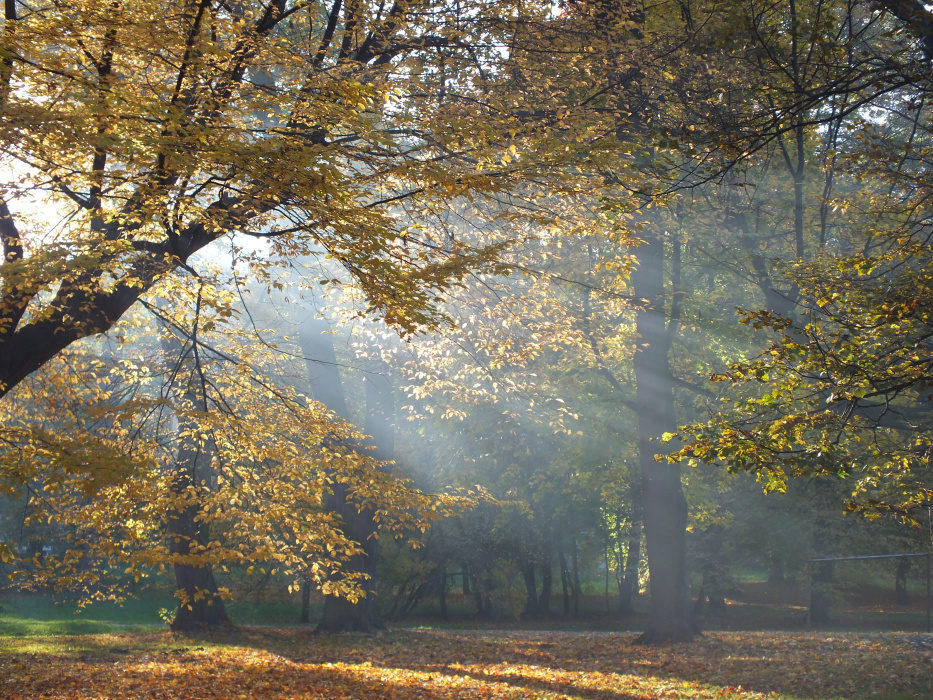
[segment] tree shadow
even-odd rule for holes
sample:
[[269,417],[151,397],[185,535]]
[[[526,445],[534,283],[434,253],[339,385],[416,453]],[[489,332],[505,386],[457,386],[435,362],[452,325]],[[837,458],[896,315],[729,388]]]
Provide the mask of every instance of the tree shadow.
[[[880,692],[909,692],[930,687],[933,651],[911,647],[909,634],[742,633],[726,632],[708,633],[691,644],[650,647],[633,645],[637,634],[541,632],[480,632],[408,629],[373,638],[324,638],[322,646],[310,646],[297,657],[325,662],[368,663],[420,673],[438,673],[498,681],[529,688],[605,698],[610,685],[618,690],[653,678],[655,683],[690,683],[712,689],[735,688],[767,694],[774,692],[797,698],[821,699],[829,696],[855,694],[874,687]],[[611,677],[598,691],[583,686],[589,673]],[[559,677],[559,683],[541,676]],[[631,697],[621,692],[617,698]],[[578,682],[570,677],[579,673]]]
[[46,652],[5,653],[0,662],[10,679],[0,690],[0,697],[27,698],[56,693],[81,700],[104,688],[117,698],[155,691],[171,697],[239,695],[272,700],[308,696],[366,698],[453,698],[554,693],[589,699],[632,700],[675,687],[742,697],[744,692],[779,693],[793,699],[857,696],[878,692],[916,692],[930,686],[933,649],[911,647],[912,635],[713,633],[689,645],[646,647],[633,645],[636,634],[407,630],[378,635],[313,635],[309,629],[251,627],[190,635],[156,634],[100,637],[96,649],[90,638]]

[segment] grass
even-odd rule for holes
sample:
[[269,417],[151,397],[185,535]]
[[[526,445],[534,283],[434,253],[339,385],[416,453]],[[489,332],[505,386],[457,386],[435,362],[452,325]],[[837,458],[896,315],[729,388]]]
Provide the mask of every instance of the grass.
[[[171,597],[129,599],[121,604],[107,602],[91,604],[79,612],[71,602],[56,602],[50,596],[8,595],[0,597],[0,637],[24,637],[66,635],[89,635],[128,632],[150,632],[165,626],[159,610],[174,610],[176,601]],[[299,610],[295,605],[279,602],[232,601],[227,606],[228,614],[235,625],[267,625],[284,626],[298,623]],[[321,609],[312,607],[312,619],[317,619]]]
[[158,614],[159,609],[173,604],[171,599],[142,599],[128,600],[122,605],[111,603],[95,603],[78,612],[73,604],[66,602],[55,603],[51,597],[41,596],[16,595],[0,597],[0,636],[18,637],[58,635],[79,635],[100,634],[119,631],[150,632],[164,624]]

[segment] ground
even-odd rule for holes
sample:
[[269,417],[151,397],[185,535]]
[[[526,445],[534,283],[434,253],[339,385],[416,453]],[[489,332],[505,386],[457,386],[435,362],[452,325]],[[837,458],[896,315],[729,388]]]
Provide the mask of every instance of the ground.
[[762,698],[789,700],[844,698],[897,700],[933,698],[933,636],[914,633],[760,633],[712,632],[691,644],[653,648],[633,645],[634,633],[509,631],[399,630],[373,637],[353,635],[315,636],[305,629],[247,627],[207,636],[183,637],[167,632],[67,637],[0,638],[0,698],[12,700],[98,700],[104,698],[235,698],[281,700],[512,698],[610,700],[685,699],[748,700]]
[[701,619],[706,633],[692,644],[651,648],[632,644],[646,620],[644,614],[621,618],[607,611],[605,596],[586,596],[579,617],[564,616],[556,604],[552,616],[534,620],[484,620],[475,615],[470,597],[450,595],[454,619],[441,629],[435,617],[410,618],[387,634],[370,637],[355,635],[315,636],[309,627],[289,626],[297,617],[297,603],[287,597],[277,602],[234,601],[230,610],[239,627],[210,635],[176,636],[159,623],[158,608],[171,605],[171,599],[136,599],[121,607],[99,604],[76,616],[71,605],[52,605],[47,597],[5,595],[0,613],[0,700],[60,700],[241,698],[245,700],[403,700],[489,698],[604,700],[748,700],[764,698],[775,700],[933,700],[933,635],[926,628],[925,586],[913,594],[910,607],[895,606],[893,586],[867,586],[840,592],[829,627],[806,630],[805,588],[795,584],[777,585],[744,582],[728,595],[725,615]]

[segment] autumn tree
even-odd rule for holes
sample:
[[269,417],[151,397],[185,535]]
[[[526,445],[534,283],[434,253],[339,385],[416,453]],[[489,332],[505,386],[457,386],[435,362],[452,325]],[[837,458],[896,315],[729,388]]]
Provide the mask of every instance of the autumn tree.
[[[325,505],[331,493],[339,488],[351,503],[365,504],[381,533],[415,530],[463,503],[424,496],[388,474],[373,457],[351,446],[363,444],[365,437],[332,418],[321,405],[304,399],[258,371],[269,349],[259,344],[232,357],[217,324],[209,314],[197,338],[189,333],[194,317],[159,314],[172,333],[166,382],[159,362],[140,363],[136,344],[132,360],[118,346],[107,351],[80,343],[3,401],[4,448],[0,455],[0,487],[23,503],[24,526],[48,522],[59,526],[62,538],[50,555],[38,558],[5,547],[4,560],[21,586],[47,586],[77,594],[83,600],[121,598],[137,582],[174,568],[179,600],[174,626],[186,630],[223,620],[223,601],[234,593],[229,582],[231,573],[275,572],[296,584],[307,579],[328,594],[354,601],[363,597],[366,578],[353,561],[361,554],[360,539]],[[275,423],[262,419],[275,411]],[[124,320],[119,331],[130,332]]]
[[[280,1],[229,6],[206,1],[164,7],[138,2],[103,7],[91,2],[69,8],[5,3],[0,99],[5,160],[16,163],[12,180],[0,189],[0,227],[4,248],[0,343],[0,392],[7,393],[79,339],[107,331],[139,300],[173,272],[202,285],[199,253],[222,237],[245,233],[264,242],[256,252],[239,256],[232,269],[245,265],[272,286],[278,283],[267,262],[301,254],[332,258],[348,276],[330,275],[325,284],[351,283],[363,291],[362,313],[380,316],[405,334],[428,329],[439,321],[438,303],[445,290],[492,260],[508,238],[459,240],[441,226],[418,225],[432,218],[440,201],[467,192],[474,201],[490,195],[491,220],[511,214],[496,194],[520,180],[525,170],[541,173],[541,164],[517,159],[523,138],[547,139],[536,123],[530,131],[497,101],[480,102],[465,93],[498,76],[496,67],[509,26],[486,20],[489,9],[401,2],[394,6]],[[217,399],[209,407],[183,409],[201,420],[223,402]],[[199,517],[209,498],[184,505]],[[192,489],[176,484],[178,497]],[[197,315],[191,337],[198,338]]]
[[[756,41],[762,54],[798,56],[797,70],[808,73],[795,86],[777,90],[768,101],[774,141],[790,167],[790,148],[780,140],[796,133],[798,164],[807,158],[821,166],[820,172],[796,170],[793,229],[798,242],[796,254],[787,255],[772,269],[785,279],[781,297],[745,314],[744,322],[772,336],[761,354],[713,377],[740,386],[732,411],[719,411],[707,425],[693,432],[695,439],[680,456],[722,462],[732,469],[756,472],[771,490],[785,490],[790,478],[807,475],[817,486],[841,478],[852,479],[845,499],[849,508],[869,515],[892,514],[909,521],[930,496],[925,432],[926,338],[923,303],[929,254],[926,210],[923,203],[928,185],[925,153],[928,136],[928,11],[916,3],[883,3],[859,13],[841,6],[832,10],[846,21],[825,24],[835,41],[801,54],[770,51],[782,21],[801,22],[804,10],[833,8],[790,3],[796,14],[764,23]],[[806,206],[806,176],[815,179],[819,189]],[[814,35],[799,36],[798,52]],[[820,253],[808,256],[804,243]]]
[[481,3],[474,11],[426,3],[352,4],[279,0],[225,6],[207,0],[166,6],[137,1],[104,6],[90,1],[76,6],[5,4],[0,95],[4,163],[15,164],[12,177],[3,187],[0,214],[4,252],[0,385],[4,394],[74,341],[109,329],[154,284],[174,270],[190,271],[192,257],[219,238],[239,232],[267,242],[265,258],[310,253],[333,256],[366,294],[368,310],[407,332],[432,325],[438,294],[471,267],[483,265],[497,249],[446,240],[430,229],[397,221],[392,205],[406,199],[411,220],[449,193],[496,191],[515,179],[516,167],[489,174],[491,140],[498,150],[507,131],[479,118],[477,103],[448,88],[443,71],[455,70],[462,87],[483,74],[497,54]]

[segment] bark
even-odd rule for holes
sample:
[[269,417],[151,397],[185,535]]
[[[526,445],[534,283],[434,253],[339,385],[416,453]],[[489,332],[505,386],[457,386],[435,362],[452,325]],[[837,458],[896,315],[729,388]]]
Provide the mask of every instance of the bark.
[[[361,573],[366,577],[362,584],[363,596],[355,601],[335,596],[325,596],[323,612],[317,627],[317,632],[359,632],[372,633],[385,628],[385,623],[377,609],[374,593],[375,572],[377,552],[376,527],[371,510],[359,509],[351,499],[346,484],[335,484],[325,503],[325,507],[340,518],[344,534],[359,544],[363,551],[343,564],[347,573]],[[312,318],[304,321],[299,328],[300,343],[307,362],[309,380],[313,397],[344,420],[350,420],[349,412],[328,324],[324,320]],[[390,459],[394,450],[394,440],[390,425],[391,389],[386,378],[378,383],[375,379],[367,382],[367,413],[364,432],[374,437],[377,450],[368,452],[378,459]]]
[[727,608],[722,590],[722,583],[719,577],[713,572],[704,572],[700,589],[695,603],[693,609],[695,615],[703,615],[707,613],[714,616],[721,616],[726,614]]
[[565,615],[569,615],[571,611],[569,584],[570,576],[565,555],[561,546],[558,551],[558,557],[561,574],[561,579],[563,603],[563,610]]
[[300,622],[304,624],[310,623],[310,609],[311,583],[307,578],[303,578],[301,585],[301,594],[302,598],[301,603]]
[[544,560],[541,565],[542,581],[542,588],[538,598],[538,608],[539,614],[546,616],[550,614],[550,602],[552,594],[553,584],[553,556],[550,543],[545,545]]
[[438,598],[439,608],[440,619],[444,621],[449,621],[449,615],[447,603],[447,568],[442,566],[438,568],[435,574],[436,578],[436,590]]
[[474,601],[477,613],[480,616],[485,616],[485,609],[483,596],[478,581],[474,578],[473,585],[473,591]]
[[192,500],[190,495],[201,490],[200,482],[204,479],[205,463],[210,464],[210,455],[200,448],[185,444],[178,452],[176,471],[172,486],[173,494],[185,503],[168,515],[169,550],[175,560],[174,569],[179,602],[171,628],[175,631],[188,631],[209,627],[229,624],[223,601],[219,594],[210,563],[185,561],[185,557],[196,556],[199,549],[207,547],[210,541],[209,527],[204,523],[197,520],[200,513],[200,499]]
[[521,569],[526,589],[526,600],[523,613],[523,617],[533,617],[537,615],[538,611],[538,600],[536,575],[535,571],[536,567],[534,561],[529,561],[521,564]]
[[629,615],[634,614],[633,598],[638,594],[639,578],[639,567],[641,556],[642,524],[641,508],[636,504],[633,514],[629,536],[628,550],[625,562],[625,574],[620,586],[618,613],[622,615]]
[[362,582],[363,596],[355,601],[342,597],[329,595],[325,596],[322,616],[316,628],[318,632],[357,632],[372,633],[385,629],[385,623],[378,611],[374,595],[375,569],[377,553],[377,541],[374,536],[376,528],[370,510],[360,511],[349,498],[346,485],[335,485],[333,492],[328,498],[326,505],[329,511],[338,515],[342,521],[344,534],[361,546],[362,553],[354,556],[344,563],[344,568],[347,572],[362,573],[368,577]]
[[573,610],[574,616],[579,616],[580,609],[580,599],[581,591],[579,574],[577,546],[575,537],[572,541],[571,566],[572,564],[572,572]]
[[784,562],[778,554],[775,553],[770,556],[770,562],[768,570],[768,584],[784,584],[786,580]]
[[[219,594],[211,563],[198,559],[210,542],[209,524],[198,521],[201,510],[201,497],[206,485],[212,482],[210,449],[206,443],[198,443],[189,435],[182,438],[176,457],[171,489],[177,505],[167,516],[167,530],[170,553],[173,559],[177,595],[179,601],[171,627],[175,631],[188,631],[229,624],[223,601]],[[198,405],[197,356],[187,356],[183,342],[175,334],[163,337],[162,346],[167,359],[178,364],[178,375],[186,381],[184,400],[192,406]],[[178,432],[198,432],[181,419]]]
[[659,235],[648,231],[643,236],[644,243],[637,248],[638,267],[632,276],[635,296],[640,305],[636,315],[637,342],[633,360],[635,378],[644,527],[649,569],[651,604],[649,625],[638,641],[645,644],[691,641],[698,632],[691,610],[686,571],[686,545],[687,503],[682,489],[680,464],[654,460],[655,454],[664,450],[658,440],[662,434],[675,429],[673,379],[669,363],[669,342],[665,320],[663,275],[664,247]]
[[898,559],[898,564],[896,570],[895,581],[896,603],[905,606],[910,604],[910,600],[907,588],[907,578],[911,564],[910,560],[906,558]]

